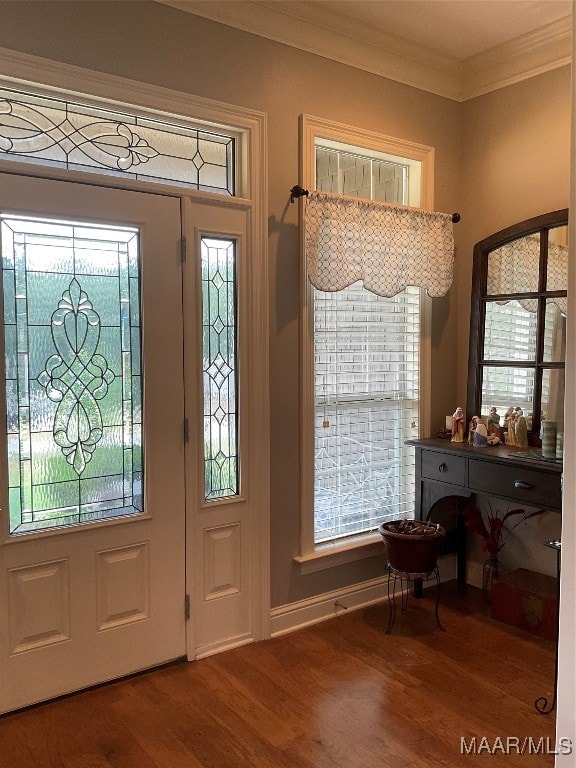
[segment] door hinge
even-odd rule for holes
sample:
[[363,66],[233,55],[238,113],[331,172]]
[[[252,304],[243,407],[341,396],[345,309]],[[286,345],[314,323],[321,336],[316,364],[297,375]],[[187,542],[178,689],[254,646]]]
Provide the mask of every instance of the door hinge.
[[184,443],[188,443],[189,439],[189,422],[188,417],[184,419],[183,431]]
[[185,619],[187,622],[190,618],[190,595],[186,594],[185,597],[185,605],[184,607]]
[[186,262],[187,250],[187,242],[185,237],[181,237],[181,261],[182,263]]

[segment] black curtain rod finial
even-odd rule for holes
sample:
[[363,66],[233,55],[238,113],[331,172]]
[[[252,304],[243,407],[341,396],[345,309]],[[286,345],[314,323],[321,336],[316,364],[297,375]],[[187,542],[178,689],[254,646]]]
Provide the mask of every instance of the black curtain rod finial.
[[290,203],[294,203],[295,199],[304,196],[308,197],[309,191],[300,186],[301,185],[296,185],[291,188],[290,193]]
[[452,223],[458,223],[461,219],[461,217],[459,213],[453,213],[451,219],[452,217]]

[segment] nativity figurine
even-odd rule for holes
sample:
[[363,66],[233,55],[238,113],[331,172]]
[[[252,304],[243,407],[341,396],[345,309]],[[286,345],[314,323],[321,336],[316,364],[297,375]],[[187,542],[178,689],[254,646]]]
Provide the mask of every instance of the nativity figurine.
[[452,433],[451,442],[464,442],[465,423],[465,419],[462,407],[457,407],[452,417]]

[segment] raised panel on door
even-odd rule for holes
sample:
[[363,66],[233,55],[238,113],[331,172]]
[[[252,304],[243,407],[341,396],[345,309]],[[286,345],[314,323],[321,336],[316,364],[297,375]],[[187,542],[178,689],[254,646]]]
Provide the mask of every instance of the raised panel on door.
[[179,198],[5,174],[0,176],[0,209],[4,263],[3,348],[0,450],[1,475],[0,614],[0,711],[8,711],[181,657],[185,654],[184,569],[185,510],[183,424],[184,405],[180,243],[181,225]]

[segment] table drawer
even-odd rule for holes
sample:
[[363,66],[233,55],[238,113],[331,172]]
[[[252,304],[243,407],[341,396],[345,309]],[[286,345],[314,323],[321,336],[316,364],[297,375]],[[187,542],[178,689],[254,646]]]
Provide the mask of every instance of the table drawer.
[[531,506],[543,507],[553,509],[561,509],[560,475],[521,467],[500,465],[493,462],[476,461],[469,461],[469,487],[474,490],[519,501]]
[[455,456],[440,452],[423,450],[421,460],[421,475],[425,478],[440,481],[444,483],[456,485],[466,485],[466,459],[463,457]]

